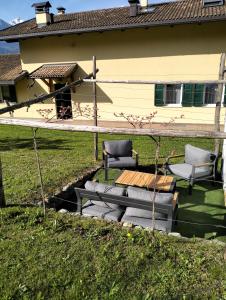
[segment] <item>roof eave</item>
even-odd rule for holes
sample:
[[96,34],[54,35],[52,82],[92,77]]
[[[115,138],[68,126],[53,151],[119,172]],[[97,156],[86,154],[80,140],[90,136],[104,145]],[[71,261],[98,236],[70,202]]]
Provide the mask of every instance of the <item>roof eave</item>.
[[211,22],[222,21],[226,21],[226,16],[217,16],[219,17],[210,18],[210,17],[198,19],[191,18],[191,19],[176,20],[163,22],[162,21],[158,22],[154,22],[150,23],[150,22],[138,24],[117,25],[110,27],[105,26],[97,28],[89,28],[79,29],[63,30],[43,32],[17,35],[10,35],[2,37],[0,35],[0,41],[18,41],[22,39],[34,38],[39,37],[44,37],[60,35],[78,34],[95,32],[112,31],[117,30],[134,29],[163,26],[179,25],[186,24],[198,24]]
[[15,80],[0,80],[0,86],[5,85],[15,85]]
[[21,74],[14,79],[10,80],[0,80],[0,85],[14,85],[19,81],[26,77],[28,74],[28,72],[27,71],[23,71]]

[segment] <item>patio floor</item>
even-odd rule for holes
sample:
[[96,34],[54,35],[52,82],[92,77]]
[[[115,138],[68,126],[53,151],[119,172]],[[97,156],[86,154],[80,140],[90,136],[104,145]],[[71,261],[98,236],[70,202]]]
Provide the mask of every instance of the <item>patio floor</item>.
[[[209,239],[217,237],[220,240],[226,242],[226,229],[221,227],[226,225],[226,209],[224,205],[224,197],[222,187],[219,183],[214,186],[210,183],[203,182],[195,184],[192,196],[188,195],[188,184],[184,181],[177,181],[177,190],[180,194],[179,198],[178,221],[177,225],[174,227],[173,231],[181,233],[182,236],[189,237],[199,237]],[[112,169],[109,172],[109,179],[106,183],[113,184],[120,174],[122,170]],[[104,177],[104,172],[101,168],[95,175],[94,178],[100,182],[105,182]]]

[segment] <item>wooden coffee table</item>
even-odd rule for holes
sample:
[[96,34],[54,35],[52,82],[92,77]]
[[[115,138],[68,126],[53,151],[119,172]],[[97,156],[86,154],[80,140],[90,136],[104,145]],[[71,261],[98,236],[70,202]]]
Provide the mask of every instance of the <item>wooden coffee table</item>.
[[176,183],[175,179],[171,176],[157,175],[156,180],[154,174],[139,172],[134,171],[124,170],[120,176],[119,176],[115,182],[117,184],[125,185],[130,186],[135,186],[143,188],[152,189],[156,186],[156,190],[164,192],[174,192],[176,184]]

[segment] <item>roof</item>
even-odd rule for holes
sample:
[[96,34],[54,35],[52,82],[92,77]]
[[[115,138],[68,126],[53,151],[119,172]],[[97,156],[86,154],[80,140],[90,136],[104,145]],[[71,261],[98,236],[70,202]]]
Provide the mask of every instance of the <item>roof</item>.
[[26,71],[22,71],[22,68],[20,59],[20,55],[11,54],[9,55],[0,55],[0,84],[14,84],[19,80],[26,76],[27,72]]
[[69,76],[76,70],[77,66],[77,64],[75,63],[68,63],[66,64],[45,64],[40,67],[30,74],[29,77],[34,79],[37,78],[41,79],[50,78],[65,78]]
[[198,23],[222,20],[226,20],[226,4],[220,6],[208,7],[203,7],[202,0],[177,0],[179,1],[158,4],[151,6],[156,9],[148,13],[140,13],[135,17],[130,17],[129,12],[129,7],[123,7],[89,11],[58,15],[53,16],[54,23],[38,28],[35,18],[11,27],[7,29],[0,31],[0,40],[16,40],[24,38],[61,34],[65,34],[101,31],[156,26],[189,23]]

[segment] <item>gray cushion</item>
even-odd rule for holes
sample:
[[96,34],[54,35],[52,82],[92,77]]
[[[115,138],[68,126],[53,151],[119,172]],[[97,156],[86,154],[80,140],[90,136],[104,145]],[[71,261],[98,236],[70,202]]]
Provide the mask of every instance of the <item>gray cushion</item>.
[[[206,163],[211,162],[211,159],[212,153],[209,151],[195,147],[191,145],[187,144],[185,147],[185,163],[193,165],[196,164]],[[202,168],[204,169],[203,170],[207,171],[211,168],[207,166]]]
[[91,201],[89,201],[83,206],[82,213],[85,215],[93,217],[97,217],[112,221],[119,221],[121,218],[123,211],[124,210],[118,209],[114,209],[101,206],[92,204]]
[[[171,172],[175,175],[186,179],[190,179],[191,178],[192,170],[192,165],[184,163],[185,164],[181,164],[169,165],[168,167]],[[200,167],[196,168],[195,167],[195,172],[194,179],[207,176],[211,174],[212,172],[212,168]]]
[[[154,194],[154,192],[145,190],[145,189],[129,186],[127,189],[127,191],[128,197],[142,200],[149,201],[151,202],[153,198]],[[157,193],[156,195],[155,202],[157,203],[168,204],[172,204],[173,196],[173,194],[171,193]]]
[[[154,192],[149,191],[139,188],[129,186],[127,190],[128,196],[129,197],[131,198],[143,200],[149,202],[153,202]],[[152,214],[152,211],[142,210],[144,209],[139,209],[131,207],[127,207],[126,210],[125,215],[127,216],[134,217],[147,218],[151,218]],[[172,204],[173,194],[169,193],[157,193],[155,199],[155,203],[170,204]],[[158,219],[164,219],[168,216],[160,212],[155,212],[155,218]]]
[[[124,214],[124,215],[121,220],[121,222],[124,222],[132,224],[139,226],[141,226],[145,228],[152,228],[152,219],[150,218],[144,218],[134,217],[128,216]],[[170,231],[170,228],[168,228],[168,222],[163,220],[155,220],[155,229],[162,231]]]
[[85,189],[89,191],[95,192],[96,187],[98,184],[98,182],[91,181],[87,181],[85,184]]
[[108,161],[108,165],[106,165],[110,168],[131,168],[136,167],[136,160],[131,157],[120,157],[116,158],[109,158]]
[[[113,195],[122,196],[125,194],[125,189],[121,187],[118,187],[100,183],[95,182],[87,181],[85,185],[85,188],[90,191],[95,192],[104,193]],[[108,202],[97,201],[90,199],[91,200],[93,204],[107,208],[113,208],[115,209],[119,207],[117,204],[108,203]]]
[[117,141],[105,141],[104,143],[104,147],[110,158],[111,157],[125,157],[132,156],[132,141],[128,140],[121,140]]

